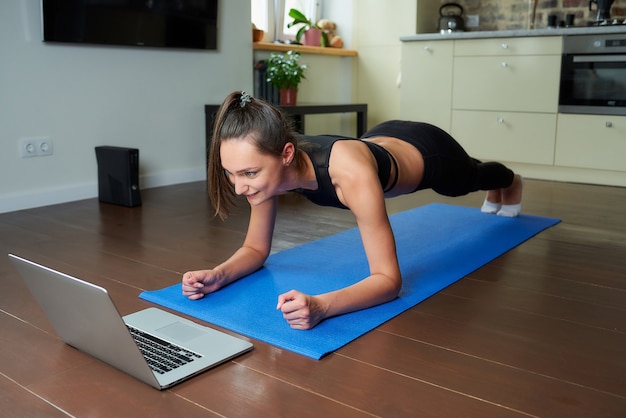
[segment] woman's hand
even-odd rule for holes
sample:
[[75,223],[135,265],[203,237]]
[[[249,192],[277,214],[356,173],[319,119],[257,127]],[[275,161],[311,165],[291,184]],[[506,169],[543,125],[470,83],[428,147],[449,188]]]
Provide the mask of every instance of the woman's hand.
[[218,275],[215,270],[201,270],[197,271],[191,271],[184,274],[182,278],[182,291],[183,295],[188,297],[191,300],[201,299],[206,294],[216,291],[221,287]]
[[293,329],[305,330],[313,328],[325,318],[325,309],[319,298],[307,295],[296,290],[292,290],[283,294],[278,297],[278,303],[276,309],[282,311],[284,318]]

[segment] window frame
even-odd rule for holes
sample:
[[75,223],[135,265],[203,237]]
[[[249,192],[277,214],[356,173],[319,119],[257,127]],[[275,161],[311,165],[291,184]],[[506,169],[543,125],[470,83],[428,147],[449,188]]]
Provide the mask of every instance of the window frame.
[[254,22],[256,18],[252,15],[252,21],[260,28],[266,31],[264,40],[270,42],[277,41],[282,42],[294,40],[298,27],[291,32],[285,32],[286,19],[288,11],[287,7],[295,7],[292,3],[297,1],[301,3],[303,7],[296,7],[308,17],[312,15],[312,19],[315,23],[319,19],[321,7],[321,0],[251,0],[252,3],[264,2],[267,10],[267,22]]

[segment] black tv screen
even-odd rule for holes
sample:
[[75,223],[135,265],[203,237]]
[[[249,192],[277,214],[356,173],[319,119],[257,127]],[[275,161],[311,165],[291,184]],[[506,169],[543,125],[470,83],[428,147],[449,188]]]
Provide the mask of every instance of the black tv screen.
[[43,42],[59,42],[174,48],[209,49],[217,49],[217,22],[218,0],[42,0]]

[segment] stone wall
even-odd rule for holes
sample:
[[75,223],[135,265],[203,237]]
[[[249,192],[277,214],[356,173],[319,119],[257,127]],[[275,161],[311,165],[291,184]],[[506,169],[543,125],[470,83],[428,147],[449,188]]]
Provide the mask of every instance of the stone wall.
[[[548,24],[548,15],[557,15],[557,22],[565,21],[567,14],[575,14],[574,26],[587,26],[588,22],[595,21],[597,13],[595,3],[591,12],[589,9],[589,0],[459,0],[452,2],[461,5],[464,9],[464,15],[479,15],[479,27],[466,29],[474,31],[527,29],[534,28],[546,28]],[[626,18],[626,0],[615,0],[611,9],[611,16],[622,21]],[[531,22],[532,11],[534,2],[536,2],[535,21]],[[441,4],[452,3],[449,1],[441,0]]]

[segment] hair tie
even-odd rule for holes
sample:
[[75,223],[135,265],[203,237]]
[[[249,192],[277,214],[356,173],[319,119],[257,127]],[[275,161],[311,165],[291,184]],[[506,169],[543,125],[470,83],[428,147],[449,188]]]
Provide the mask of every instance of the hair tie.
[[245,103],[250,103],[252,100],[252,96],[244,91],[241,92],[240,103],[240,107],[244,108],[243,107],[247,104]]

